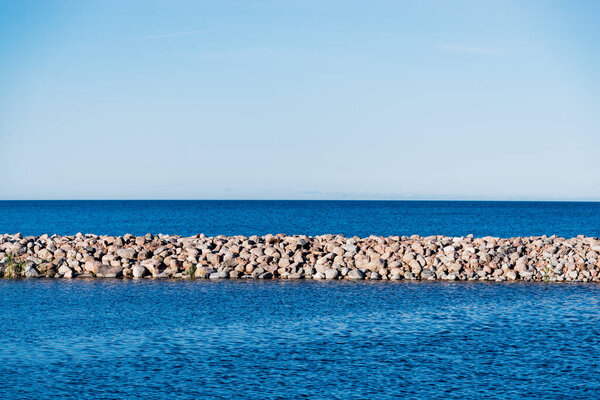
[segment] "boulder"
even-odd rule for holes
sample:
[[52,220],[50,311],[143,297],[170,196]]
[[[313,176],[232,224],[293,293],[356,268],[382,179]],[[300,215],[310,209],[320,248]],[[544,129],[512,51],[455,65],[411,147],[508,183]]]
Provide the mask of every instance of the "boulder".
[[31,266],[26,266],[25,269],[25,277],[30,278],[35,278],[39,277],[39,273],[35,267]]
[[134,259],[136,256],[136,252],[134,249],[130,248],[120,248],[122,249],[118,249],[116,253],[119,257],[129,259]]
[[67,278],[71,278],[73,275],[73,271],[68,265],[64,264],[58,268],[58,273],[64,277]]
[[144,266],[137,264],[133,266],[132,270],[132,274],[135,279],[139,279],[144,277],[148,272],[148,271]]
[[352,280],[360,280],[364,279],[364,273],[359,269],[351,269],[348,273],[348,278]]
[[97,277],[108,278],[115,278],[121,276],[123,268],[119,266],[115,267],[110,265],[101,264],[103,265],[98,266],[96,274]]
[[335,269],[329,269],[325,271],[325,278],[328,280],[337,279],[339,274],[339,272]]
[[140,264],[143,266],[155,277],[159,275],[161,271],[160,272],[160,267],[162,263],[161,261],[154,259],[149,259],[141,262]]

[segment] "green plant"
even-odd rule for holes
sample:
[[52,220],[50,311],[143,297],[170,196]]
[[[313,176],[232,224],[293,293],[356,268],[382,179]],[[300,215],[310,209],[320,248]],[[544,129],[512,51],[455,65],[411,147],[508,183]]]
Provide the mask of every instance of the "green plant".
[[11,279],[15,279],[20,278],[25,268],[26,262],[18,259],[14,256],[12,254],[8,253],[5,258],[3,276],[5,278]]
[[185,271],[185,276],[189,279],[194,279],[197,268],[195,264],[191,264]]
[[552,269],[552,260],[550,260],[548,264],[546,266],[544,272],[543,279],[546,283],[547,282],[550,280],[550,276]]

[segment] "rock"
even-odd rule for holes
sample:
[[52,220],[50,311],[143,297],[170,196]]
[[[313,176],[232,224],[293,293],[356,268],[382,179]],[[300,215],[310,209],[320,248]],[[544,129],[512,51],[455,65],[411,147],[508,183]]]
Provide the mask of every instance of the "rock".
[[[61,275],[62,275],[66,277],[67,278],[72,277],[73,270],[65,264],[63,264],[63,265],[59,267],[57,272]],[[66,275],[71,275],[69,276],[65,276]]]
[[226,271],[222,271],[220,272],[216,272],[210,273],[209,278],[210,279],[214,280],[215,279],[225,279],[229,278],[229,273]]
[[133,266],[132,271],[133,277],[136,279],[140,279],[144,277],[148,272],[148,271],[144,266],[137,264]]
[[355,264],[357,268],[365,268],[371,261],[369,256],[365,255],[357,255],[354,260],[355,260]]
[[331,268],[330,267],[329,265],[325,265],[319,264],[315,266],[315,269],[317,273],[322,273],[323,275],[325,271]]
[[381,280],[381,278],[382,278],[380,274],[374,271],[371,271],[369,274],[369,279],[372,280]]
[[337,279],[339,272],[335,269],[329,269],[325,271],[325,278],[328,280]]
[[325,278],[325,274],[322,272],[317,272],[317,273],[313,275],[313,279],[316,280],[321,280]]
[[435,273],[429,269],[425,269],[421,271],[421,278],[425,280],[432,278],[435,278]]
[[147,249],[143,249],[138,253],[137,258],[137,259],[141,261],[143,260],[151,259],[153,252]]
[[452,246],[447,246],[443,248],[444,253],[448,254],[449,255],[454,253],[456,249]]
[[481,270],[477,270],[476,273],[478,276],[482,278],[487,276],[488,275],[487,271],[486,271],[482,269]]
[[371,271],[378,271],[382,269],[385,269],[385,263],[383,260],[379,259],[374,259],[376,260],[372,260],[365,268]]
[[358,249],[356,245],[350,244],[344,244],[340,247],[344,250],[349,253],[353,254],[357,253]]
[[360,280],[364,279],[364,274],[361,270],[357,269],[351,269],[348,273],[348,278],[352,280]]
[[53,257],[52,253],[47,249],[46,248],[42,248],[41,250],[37,252],[37,256],[43,260],[47,261],[51,261]]
[[196,269],[194,276],[196,278],[198,278],[203,279],[208,278],[209,274],[208,270],[205,267],[201,266],[197,266]]
[[415,243],[411,245],[411,250],[412,248],[413,252],[419,255],[423,255],[424,253],[423,245],[422,247],[419,243]]
[[136,255],[136,253],[134,249],[130,248],[124,248],[126,249],[120,248],[122,249],[118,249],[116,253],[119,257],[129,259],[134,259]]
[[91,273],[95,275],[97,274],[98,270],[98,268],[103,264],[99,261],[95,260],[89,260],[91,261],[87,261],[84,265],[84,271]]
[[31,266],[26,266],[25,269],[25,277],[30,278],[35,278],[39,277],[39,273],[35,267]]
[[519,258],[516,262],[514,270],[520,273],[527,270],[527,266],[528,260],[526,256],[522,256],[524,257]]
[[506,272],[505,275],[508,280],[516,280],[517,278],[517,273],[515,271],[511,270],[510,270]]
[[108,265],[103,264],[99,266],[98,266],[96,274],[97,277],[110,278],[115,278],[120,276],[122,272],[123,268],[119,266],[120,267],[115,267]]
[[527,270],[525,271],[519,271],[519,275],[522,279],[527,280],[531,279],[534,273],[532,272],[534,271]]
[[141,262],[140,264],[143,266],[155,277],[159,275],[161,271],[160,270],[161,261],[154,259],[149,259]]

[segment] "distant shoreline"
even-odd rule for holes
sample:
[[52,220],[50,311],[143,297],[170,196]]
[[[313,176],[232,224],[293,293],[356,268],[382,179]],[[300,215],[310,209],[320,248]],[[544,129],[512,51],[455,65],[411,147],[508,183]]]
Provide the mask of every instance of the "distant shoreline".
[[544,236],[505,238],[486,237],[408,236],[349,238],[338,235],[305,236],[301,235],[229,236],[208,237],[204,235],[186,237],[165,235],[121,236],[76,235],[72,236],[29,236],[0,234],[0,276],[7,278],[119,278],[224,279],[303,279],[326,280],[406,280],[477,281],[600,282],[600,242],[598,238],[579,236],[571,239]]

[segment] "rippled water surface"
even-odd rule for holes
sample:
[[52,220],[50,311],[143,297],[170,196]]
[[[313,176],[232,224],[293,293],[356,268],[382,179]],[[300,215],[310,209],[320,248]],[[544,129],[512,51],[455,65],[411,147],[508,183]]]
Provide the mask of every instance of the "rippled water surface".
[[29,399],[96,399],[137,398],[152,399],[245,398],[376,399],[380,398],[519,399],[597,399],[600,392],[600,287],[592,284],[569,285],[531,284],[439,283],[249,282],[65,281],[0,281],[0,398]]
[[478,236],[490,235],[504,237],[540,235],[556,235],[571,237],[579,235],[600,236],[600,202],[500,202],[454,201],[0,201],[0,233],[22,233],[26,235],[91,233],[112,235],[158,233],[193,235],[200,233],[208,235],[245,235],[277,233],[315,235],[324,234],[343,234],[348,236],[391,235],[437,235],[460,236],[471,234]]

